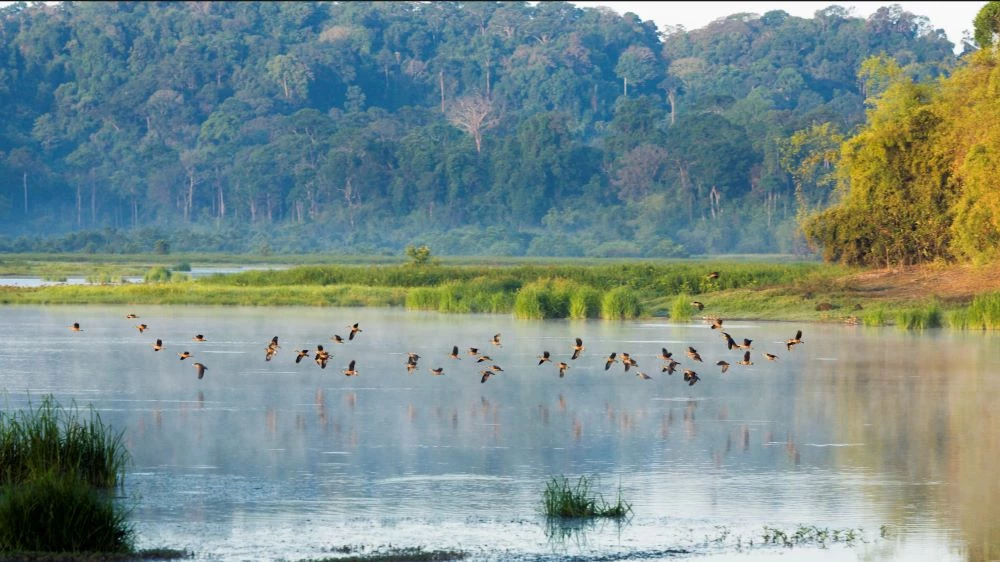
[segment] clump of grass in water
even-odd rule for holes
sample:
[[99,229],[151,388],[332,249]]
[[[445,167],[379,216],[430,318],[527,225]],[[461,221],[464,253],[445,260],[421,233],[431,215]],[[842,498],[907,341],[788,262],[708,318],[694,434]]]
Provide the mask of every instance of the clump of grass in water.
[[627,287],[621,286],[612,289],[605,294],[601,303],[601,316],[605,319],[634,319],[640,316],[641,312],[641,308],[638,297],[635,292]]
[[553,477],[547,484],[543,496],[543,505],[544,513],[550,517],[573,518],[602,517],[621,519],[632,513],[631,505],[622,499],[620,488],[615,504],[608,504],[601,495],[593,492],[591,480],[585,476],[581,476],[575,486],[570,483],[569,479],[564,477]]
[[822,528],[812,525],[799,525],[797,529],[791,532],[768,526],[763,527],[763,543],[790,547],[802,545],[817,544],[824,548],[828,543],[843,543],[849,546],[858,541],[865,541],[863,529],[836,529]]
[[104,425],[98,413],[91,407],[89,419],[83,419],[77,409],[68,410],[60,406],[51,395],[44,397],[37,409],[14,412],[0,412],[0,485],[17,485],[54,470],[60,473],[76,475],[90,486],[106,489],[123,485],[125,469],[131,457],[124,446],[123,432],[116,433]]
[[671,320],[678,322],[685,322],[690,320],[693,315],[693,308],[690,297],[686,294],[680,294],[675,298],[671,307],[670,316]]
[[936,303],[931,303],[922,307],[914,308],[904,309],[896,313],[896,324],[898,328],[908,330],[919,330],[942,327],[942,313],[939,307]]

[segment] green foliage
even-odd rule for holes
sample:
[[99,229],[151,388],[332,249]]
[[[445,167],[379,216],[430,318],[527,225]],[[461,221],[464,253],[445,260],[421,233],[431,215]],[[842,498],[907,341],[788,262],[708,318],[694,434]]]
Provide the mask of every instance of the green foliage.
[[617,500],[614,504],[607,503],[602,496],[594,491],[592,479],[582,475],[575,484],[571,484],[568,478],[563,476],[552,478],[546,485],[542,498],[543,511],[548,517],[569,518],[605,517],[619,519],[629,516],[632,512],[631,504],[623,500],[619,488]]
[[94,489],[78,476],[53,470],[35,475],[28,480],[15,485],[9,484],[0,487],[0,551],[59,552],[130,552],[134,549],[135,531],[127,520],[127,514],[111,496]]
[[686,294],[679,294],[674,299],[670,311],[670,318],[676,322],[685,322],[690,321],[694,313],[694,308],[691,303],[693,298]]
[[977,14],[973,22],[973,37],[980,48],[987,49],[997,45],[997,38],[1000,33],[1000,2],[994,0],[986,3]]
[[185,261],[177,264],[171,268],[172,271],[179,272],[190,272],[192,268],[190,262]]
[[920,307],[905,308],[897,311],[895,315],[895,323],[898,328],[906,330],[919,330],[942,327],[943,321],[943,315],[938,303],[930,303]]
[[405,249],[405,253],[411,260],[411,265],[419,267],[428,265],[432,263],[431,258],[431,251],[429,247],[425,245],[418,247],[411,245],[407,245]]
[[595,318],[600,315],[601,307],[601,297],[599,291],[589,286],[577,286],[571,290],[569,305],[569,318],[574,319],[580,319]]
[[154,253],[160,255],[166,255],[170,253],[170,249],[169,242],[163,239],[160,239],[155,242],[153,250]]
[[53,471],[81,479],[91,487],[110,488],[123,485],[124,471],[131,458],[124,446],[123,432],[115,432],[103,423],[98,413],[92,407],[85,419],[76,408],[67,409],[59,405],[50,394],[37,407],[22,411],[0,411],[0,484],[15,485],[34,479],[38,475]]
[[641,316],[641,308],[638,297],[635,291],[627,287],[614,287],[604,294],[601,301],[601,317],[605,319],[633,319]]
[[979,295],[973,298],[972,302],[965,308],[948,312],[947,323],[951,328],[974,330],[995,330],[1000,329],[1000,293],[993,292]]
[[143,280],[147,283],[158,283],[171,281],[171,277],[172,275],[170,269],[164,266],[153,266],[145,275]]

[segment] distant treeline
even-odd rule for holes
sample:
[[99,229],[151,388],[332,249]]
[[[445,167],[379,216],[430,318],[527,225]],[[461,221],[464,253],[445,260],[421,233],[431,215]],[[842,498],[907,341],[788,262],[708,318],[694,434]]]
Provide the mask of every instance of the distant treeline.
[[901,76],[923,82],[950,74],[958,62],[951,42],[925,19],[888,4],[865,20],[834,4],[805,20],[780,11],[728,16],[700,30],[662,29],[635,16],[560,2],[67,2],[54,5],[17,3],[0,12],[0,250],[151,251],[156,239],[183,251],[348,251],[397,254],[409,243],[427,244],[438,254],[671,257],[716,252],[808,252],[796,219],[831,204],[832,182],[814,166],[815,155],[850,137],[865,120],[865,99],[887,90],[882,76],[865,66],[877,54],[895,62]]

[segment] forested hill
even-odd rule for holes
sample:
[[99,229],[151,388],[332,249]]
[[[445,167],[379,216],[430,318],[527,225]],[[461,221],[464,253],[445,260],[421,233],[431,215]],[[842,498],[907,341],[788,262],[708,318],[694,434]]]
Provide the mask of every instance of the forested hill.
[[795,215],[827,204],[826,190],[796,195],[792,174],[803,148],[789,140],[796,131],[821,130],[828,139],[842,138],[865,120],[865,96],[878,76],[858,72],[872,55],[892,56],[911,77],[932,78],[949,72],[956,62],[952,43],[926,20],[888,4],[866,20],[849,16],[846,9],[833,5],[804,20],[780,11],[732,15],[699,30],[657,29],[653,23],[606,9],[582,9],[565,2],[347,2],[68,2],[57,4],[18,4],[0,10],[0,251],[33,249],[147,251],[162,237],[176,250],[277,251],[340,251],[399,253],[406,244],[427,244],[438,254],[637,256],[664,257],[696,253],[797,251],[803,248]]

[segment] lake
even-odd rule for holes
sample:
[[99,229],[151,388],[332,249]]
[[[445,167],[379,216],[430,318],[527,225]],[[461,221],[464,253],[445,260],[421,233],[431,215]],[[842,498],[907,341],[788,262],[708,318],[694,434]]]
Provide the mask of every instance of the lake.
[[[736,340],[753,339],[750,367],[706,323],[672,324],[666,321],[518,321],[506,315],[447,315],[395,309],[51,306],[0,306],[0,381],[5,409],[22,408],[51,392],[63,405],[94,406],[112,427],[123,430],[134,461],[125,478],[124,500],[131,506],[140,548],[186,548],[205,560],[296,560],[388,546],[464,550],[472,560],[767,560],[976,561],[1000,558],[1000,419],[999,335],[936,330],[919,333],[859,326],[726,321],[724,327]],[[548,479],[591,476],[608,501],[621,494],[633,507],[631,520],[556,525],[542,516],[539,502]],[[790,548],[762,544],[768,527],[792,534],[802,526],[856,533],[855,541],[806,542]],[[641,380],[619,362],[604,370],[609,353],[630,353],[652,380]],[[325,370],[309,359],[295,363],[296,349],[314,350],[318,343],[334,354]],[[661,372],[660,347],[672,351],[682,366],[672,377]],[[563,379],[553,363],[537,364],[543,350],[571,365]],[[357,321],[363,331],[342,345],[329,340]],[[682,381],[682,368],[696,369],[702,380],[692,387]],[[265,346],[278,335],[281,348],[271,361],[265,361]],[[494,363],[504,370],[481,384],[480,370]],[[804,342],[787,351],[783,342],[802,329]],[[407,351],[420,354],[417,370],[406,373]],[[586,346],[579,359],[570,361],[575,336]],[[705,361],[695,364],[683,351],[694,346]],[[193,360],[208,366],[203,380],[196,378]],[[714,363],[722,358],[733,364],[724,375]],[[493,358],[478,364],[470,346]],[[357,377],[341,374],[356,359]],[[155,338],[163,339],[164,350],[152,351]],[[502,348],[489,343],[500,332]],[[457,344],[460,360],[448,357]]]

